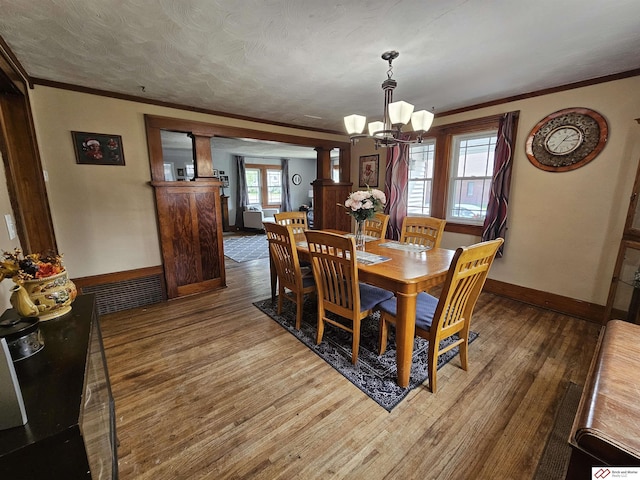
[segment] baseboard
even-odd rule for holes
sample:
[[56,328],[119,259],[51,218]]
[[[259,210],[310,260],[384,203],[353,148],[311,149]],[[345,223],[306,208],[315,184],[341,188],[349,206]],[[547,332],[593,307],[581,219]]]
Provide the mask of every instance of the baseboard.
[[546,292],[515,285],[491,279],[487,279],[484,290],[491,293],[550,310],[584,319],[598,324],[602,324],[605,316],[605,306],[600,305]]
[[78,289],[79,293],[94,293],[96,297],[96,304],[100,315],[161,302],[167,299],[163,267],[157,266],[132,270],[72,279]]
[[[164,274],[162,266],[156,266],[132,270],[72,279],[76,285],[80,293],[96,293],[99,313],[104,314],[166,300],[166,287],[164,283]],[[546,292],[515,285],[487,278],[484,291],[550,310],[588,320],[602,325],[605,314],[604,306],[578,300]],[[108,300],[100,298],[102,294],[110,296]],[[127,294],[120,293],[123,289]]]

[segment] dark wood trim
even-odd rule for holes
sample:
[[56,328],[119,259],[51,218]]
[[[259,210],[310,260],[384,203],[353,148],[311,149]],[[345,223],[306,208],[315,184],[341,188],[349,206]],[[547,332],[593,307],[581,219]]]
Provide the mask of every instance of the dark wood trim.
[[277,126],[309,131],[333,134],[346,136],[346,132],[339,132],[331,130],[290,124],[225,112],[218,111],[186,105],[168,102],[142,97],[136,95],[126,94],[86,87],[60,82],[35,77],[31,79],[34,84],[95,95],[153,105],[206,114],[219,116],[258,123],[273,126]]
[[153,276],[160,276],[163,280],[164,271],[161,265],[148,267],[136,269],[84,277],[73,278],[72,280],[81,293],[81,288],[131,280]]
[[[349,142],[343,142],[286,134],[272,132],[241,127],[230,126],[206,122],[201,122],[169,117],[150,115],[145,114],[145,118],[147,129],[151,128],[169,130],[180,132],[192,133],[207,136],[214,137],[218,136],[232,138],[252,138],[260,140],[276,141],[289,144],[306,146],[311,147],[321,147],[330,149],[335,148],[350,148]],[[319,129],[314,131],[321,132]]]
[[441,112],[435,115],[436,118],[457,114],[508,103],[560,92],[614,81],[632,77],[640,75],[640,68],[628,71],[618,73],[596,78],[549,88],[531,92],[516,95],[482,103]]
[[525,303],[568,315],[584,319],[602,325],[605,314],[605,306],[582,301],[551,293],[528,288],[490,279],[486,280],[484,291],[516,300]]
[[39,151],[29,103],[26,96],[0,93],[0,149],[2,153],[9,196],[16,223],[19,240],[24,251],[29,253],[57,251],[57,246]]
[[0,35],[0,70],[9,75],[16,88],[18,88],[23,95],[26,95],[26,88],[27,84],[29,88],[33,88],[32,80],[11,49],[2,37]]
[[456,223],[447,222],[445,226],[445,231],[453,233],[467,234],[468,235],[482,236],[483,230],[483,225],[472,225],[468,224]]

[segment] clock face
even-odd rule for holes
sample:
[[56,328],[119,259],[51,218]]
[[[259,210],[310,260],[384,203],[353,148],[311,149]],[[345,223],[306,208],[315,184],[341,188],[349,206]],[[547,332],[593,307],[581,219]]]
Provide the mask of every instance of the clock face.
[[544,142],[544,146],[549,153],[556,155],[566,155],[574,151],[582,144],[583,138],[582,132],[578,128],[571,126],[560,126],[550,132],[547,136]]
[[531,163],[542,170],[558,172],[571,170],[581,167],[595,158],[605,146],[608,134],[608,126],[606,120],[598,113],[592,110],[584,108],[568,108],[551,114],[544,118],[531,130],[526,143],[526,153]]

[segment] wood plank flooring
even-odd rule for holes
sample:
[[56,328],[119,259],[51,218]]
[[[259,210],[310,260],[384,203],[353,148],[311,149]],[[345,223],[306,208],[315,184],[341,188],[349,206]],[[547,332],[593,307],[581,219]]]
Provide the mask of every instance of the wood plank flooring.
[[481,335],[470,347],[469,372],[462,371],[457,357],[438,371],[438,393],[433,395],[424,386],[413,391],[389,414],[251,303],[270,296],[267,259],[239,264],[227,260],[227,289],[104,316],[101,323],[116,408],[120,480],[199,479],[494,479],[532,479],[558,406],[569,381],[583,385],[600,330],[598,325],[485,293],[479,299],[472,328]]

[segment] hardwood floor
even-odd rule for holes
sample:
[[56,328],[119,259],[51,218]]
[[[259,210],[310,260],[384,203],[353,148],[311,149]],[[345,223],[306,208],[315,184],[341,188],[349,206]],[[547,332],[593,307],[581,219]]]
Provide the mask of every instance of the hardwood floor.
[[469,372],[461,371],[457,357],[438,371],[438,393],[432,394],[424,386],[415,390],[389,414],[251,303],[270,296],[267,259],[239,264],[227,261],[227,289],[104,316],[101,322],[116,409],[120,479],[127,480],[252,478],[257,479],[518,479],[532,478],[562,396],[569,381],[583,385],[600,330],[598,325],[485,293],[481,295],[471,327],[481,335],[470,347]]

